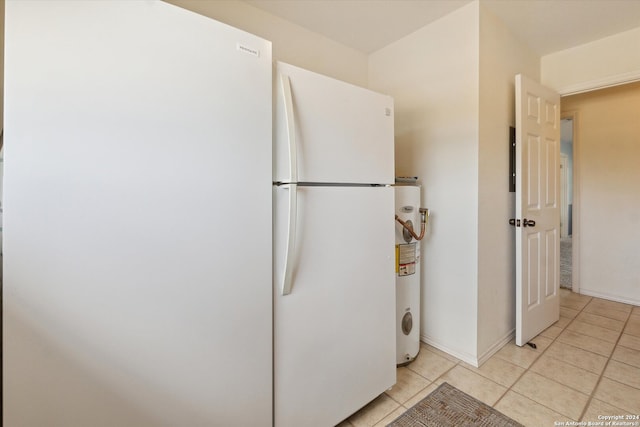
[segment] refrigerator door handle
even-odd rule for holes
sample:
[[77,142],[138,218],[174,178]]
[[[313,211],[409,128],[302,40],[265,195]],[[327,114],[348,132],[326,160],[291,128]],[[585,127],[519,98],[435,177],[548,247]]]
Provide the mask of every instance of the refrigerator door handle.
[[287,243],[284,262],[284,273],[282,285],[282,295],[287,295],[291,293],[293,282],[293,271],[296,235],[297,215],[297,184],[289,184],[284,186],[289,192],[289,206],[287,239]]
[[283,74],[281,76],[281,80],[284,102],[285,114],[287,130],[287,134],[289,151],[289,159],[290,177],[289,182],[297,183],[298,179],[297,172],[297,161],[296,134],[295,117],[293,107],[293,103],[291,85],[289,77]]

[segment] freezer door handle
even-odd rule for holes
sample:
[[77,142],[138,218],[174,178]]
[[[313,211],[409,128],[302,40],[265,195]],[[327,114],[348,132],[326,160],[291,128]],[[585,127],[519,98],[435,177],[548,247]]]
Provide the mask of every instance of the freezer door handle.
[[297,183],[298,179],[297,172],[297,159],[296,136],[296,128],[295,117],[293,107],[293,100],[290,80],[287,75],[281,74],[281,80],[284,103],[287,132],[289,155],[289,161],[290,177],[289,182]]
[[295,244],[296,236],[297,214],[297,184],[288,184],[281,187],[289,190],[289,207],[287,233],[287,243],[284,261],[284,272],[282,286],[282,295],[287,295],[291,293],[293,284],[293,268],[295,261]]

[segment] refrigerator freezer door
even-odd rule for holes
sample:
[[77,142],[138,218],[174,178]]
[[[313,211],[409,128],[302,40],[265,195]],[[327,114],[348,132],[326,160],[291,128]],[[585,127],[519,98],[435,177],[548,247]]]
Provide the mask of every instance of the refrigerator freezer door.
[[[298,224],[291,293],[283,296],[280,287],[274,286],[274,369],[275,425],[279,427],[320,426],[335,425],[366,404],[395,383],[395,347],[394,210],[393,188],[387,187],[300,187],[298,191]],[[275,212],[274,235],[275,252],[274,283],[281,283],[286,233],[289,189],[274,187]]]
[[[393,98],[293,66],[278,62],[275,80],[275,103],[274,182],[291,182],[296,180],[292,176],[289,145],[289,130],[293,123],[286,121],[293,115],[295,131],[294,135],[297,151],[297,182],[387,184],[393,184],[394,180],[394,129]],[[291,87],[291,106],[294,112],[286,111],[287,100],[286,89],[287,80],[283,76],[287,77]]]
[[5,169],[4,418],[5,425],[75,426],[272,426],[272,407],[271,176],[272,78],[271,43],[162,1],[59,1],[33,2],[13,1],[6,4],[5,158],[10,166]]

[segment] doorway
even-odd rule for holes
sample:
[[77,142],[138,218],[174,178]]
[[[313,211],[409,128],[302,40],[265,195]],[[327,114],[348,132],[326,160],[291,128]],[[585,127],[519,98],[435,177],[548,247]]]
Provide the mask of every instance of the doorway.
[[573,202],[574,150],[573,117],[563,117],[561,120],[561,176],[560,191],[561,209],[560,234],[561,238],[560,243],[560,288],[573,289]]

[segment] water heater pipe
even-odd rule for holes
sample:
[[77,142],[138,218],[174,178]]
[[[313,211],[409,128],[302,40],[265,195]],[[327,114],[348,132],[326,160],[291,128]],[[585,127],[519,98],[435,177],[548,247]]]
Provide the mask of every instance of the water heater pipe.
[[414,231],[412,226],[408,224],[404,221],[399,218],[398,215],[395,215],[395,220],[401,224],[412,236],[415,240],[422,240],[425,234],[426,226],[428,221],[429,213],[429,209],[424,208],[420,208],[419,210],[421,217],[421,231],[419,236]]

